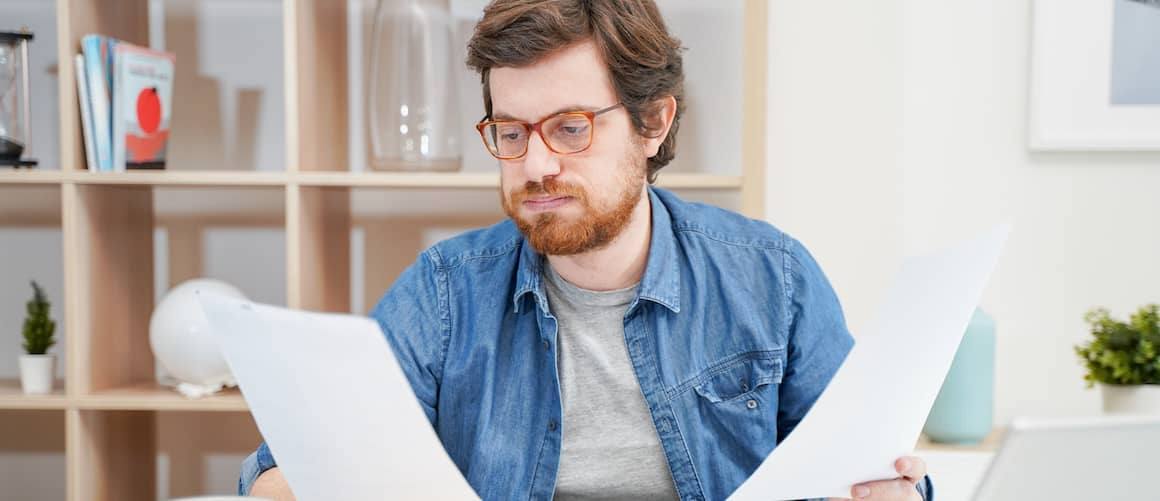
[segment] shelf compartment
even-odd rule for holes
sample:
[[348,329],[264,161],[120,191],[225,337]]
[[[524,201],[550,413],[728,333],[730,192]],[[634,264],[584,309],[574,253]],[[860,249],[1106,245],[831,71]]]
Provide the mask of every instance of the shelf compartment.
[[[275,259],[283,250],[285,187],[236,187],[225,190],[182,186],[66,185],[66,191],[75,191],[76,204],[68,212],[76,220],[75,239],[66,248],[79,283],[87,285],[76,294],[74,344],[69,347],[74,359],[69,372],[79,381],[74,393],[83,407],[127,409],[202,408],[164,399],[153,399],[138,385],[156,380],[155,360],[149,343],[149,323],[156,303],[167,289],[195,277],[219,278],[240,288],[252,300],[278,304],[286,294],[281,279],[287,268]],[[227,401],[226,409],[245,408]]]
[[66,412],[67,455],[70,467],[68,473],[69,499],[133,501],[151,501],[157,499],[156,477],[153,473],[156,468],[156,426],[154,413],[145,411],[104,411],[71,409]]
[[[61,409],[65,386],[63,381],[64,365],[67,361],[66,306],[65,275],[62,268],[63,263],[61,192],[60,186],[27,184],[0,186],[0,278],[0,318],[11,336],[0,349],[0,409]],[[49,317],[57,324],[54,332],[56,344],[50,348],[48,353],[55,355],[55,393],[44,396],[23,394],[19,382],[19,357],[24,354],[21,326],[27,316],[26,305],[32,294],[31,281],[36,281],[44,291],[50,304]]]
[[[61,228],[61,192],[59,186],[35,184],[23,184],[5,185],[0,182],[0,228],[23,228],[48,227]],[[0,271],[11,263],[0,263]]]
[[0,500],[51,500],[64,499],[66,495],[65,479],[67,472],[65,453],[65,411],[57,410],[0,411]]
[[200,412],[156,412],[158,471],[158,499],[172,499],[202,496],[235,495],[237,488],[237,480],[241,462],[258,447],[262,439],[252,418],[248,413]]

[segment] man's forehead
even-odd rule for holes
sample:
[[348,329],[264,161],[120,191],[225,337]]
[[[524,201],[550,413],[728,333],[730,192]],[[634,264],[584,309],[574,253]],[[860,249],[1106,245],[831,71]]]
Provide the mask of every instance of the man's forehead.
[[536,122],[547,117],[562,113],[574,111],[596,111],[602,107],[598,105],[576,104],[564,106],[538,116],[519,116],[509,113],[498,108],[493,108],[492,118],[498,120],[517,120],[531,122]]
[[492,117],[499,119],[515,119],[533,122],[559,112],[582,110],[594,111],[612,104],[616,101],[607,68],[596,51],[594,44],[588,42],[568,46],[530,65],[521,67],[495,67],[488,74],[492,106]]

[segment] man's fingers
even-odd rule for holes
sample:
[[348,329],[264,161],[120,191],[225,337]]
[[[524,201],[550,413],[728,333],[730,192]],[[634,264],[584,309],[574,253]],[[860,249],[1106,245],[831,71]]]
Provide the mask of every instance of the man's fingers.
[[897,472],[913,484],[923,479],[927,473],[925,461],[919,457],[909,456],[900,458],[895,463],[895,467]]
[[908,501],[921,498],[913,483],[903,479],[894,479],[871,482],[855,485],[850,493],[855,501],[887,501],[904,500]]
[[895,469],[903,478],[871,482],[855,485],[851,491],[851,498],[857,501],[878,501],[913,500],[922,499],[914,485],[926,476],[926,465],[924,460],[918,457],[908,456],[897,459],[895,463]]

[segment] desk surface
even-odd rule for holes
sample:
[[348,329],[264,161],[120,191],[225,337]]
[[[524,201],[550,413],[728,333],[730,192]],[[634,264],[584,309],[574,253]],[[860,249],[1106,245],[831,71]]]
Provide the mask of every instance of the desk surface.
[[994,456],[993,452],[933,450],[919,450],[914,454],[926,460],[928,472],[934,486],[935,499],[939,501],[968,501],[985,474]]
[[958,452],[994,452],[998,449],[1006,430],[1005,428],[995,428],[984,440],[977,444],[959,445],[961,444],[947,444],[934,442],[924,435],[921,436],[915,447],[915,451],[935,451]]
[[916,445],[915,455],[923,458],[927,463],[928,472],[934,485],[936,497],[939,501],[968,501],[984,475],[1005,434],[1005,428],[997,428],[980,443],[968,445],[944,444],[933,442],[923,435]]

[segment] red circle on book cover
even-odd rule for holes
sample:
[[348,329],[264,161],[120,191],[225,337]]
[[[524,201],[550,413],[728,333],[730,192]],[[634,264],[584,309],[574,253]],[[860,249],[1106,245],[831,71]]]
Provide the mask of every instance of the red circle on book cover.
[[136,108],[138,123],[142,131],[146,134],[152,134],[157,131],[159,125],[161,120],[161,106],[159,96],[156,88],[146,88],[141,91],[137,97]]

